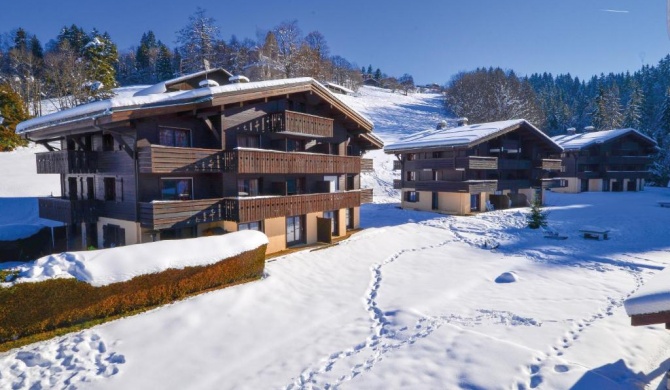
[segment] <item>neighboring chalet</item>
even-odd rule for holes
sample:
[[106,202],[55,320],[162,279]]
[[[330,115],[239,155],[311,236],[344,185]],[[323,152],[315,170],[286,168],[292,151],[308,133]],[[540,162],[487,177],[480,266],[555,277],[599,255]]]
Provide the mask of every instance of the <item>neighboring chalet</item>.
[[395,154],[399,161],[394,161],[394,169],[401,169],[401,179],[394,181],[394,188],[402,190],[402,208],[434,211],[463,215],[481,211],[491,208],[500,209],[525,206],[537,195],[543,196],[542,189],[561,185],[561,180],[551,178],[561,171],[561,160],[547,158],[553,154],[560,154],[561,148],[542,132],[523,119],[469,125],[464,121],[459,121],[459,126],[454,128],[441,128],[418,133],[385,148],[386,154]]
[[565,150],[561,156],[565,168],[562,177],[566,179],[567,187],[554,189],[556,191],[575,193],[589,191],[642,191],[649,173],[648,169],[654,155],[659,150],[654,140],[634,129],[629,128],[593,132],[593,127],[586,127],[584,133],[576,133],[574,128],[569,128],[567,134],[556,136],[551,138]]
[[382,142],[371,133],[374,125],[310,77],[245,83],[222,69],[197,73],[154,85],[128,98],[117,98],[91,103],[21,123],[16,130],[28,139],[46,145],[51,151],[36,155],[38,173],[61,174],[62,197],[39,198],[39,217],[67,223],[68,249],[79,249],[93,245],[101,248],[159,240],[193,237],[247,229],[262,230],[269,238],[268,252],[275,252],[291,246],[326,241],[359,227],[360,203],[371,201],[373,191],[360,189],[361,165],[371,168],[371,162],[360,158],[366,150],[382,148]]

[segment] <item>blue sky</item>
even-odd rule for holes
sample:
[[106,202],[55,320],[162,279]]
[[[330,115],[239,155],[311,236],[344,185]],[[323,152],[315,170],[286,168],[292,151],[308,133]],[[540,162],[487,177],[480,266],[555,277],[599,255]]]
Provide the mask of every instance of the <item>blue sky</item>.
[[112,2],[69,0],[22,0],[0,5],[0,34],[21,27],[38,36],[43,43],[55,37],[62,26],[75,23],[88,31],[94,27],[109,32],[122,51],[137,44],[143,32],[152,29],[160,40],[174,47],[175,32],[186,24],[189,16],[201,5],[217,22],[223,38],[228,39],[231,34],[255,39],[257,31],[269,29],[282,21],[297,19],[304,34],[317,29],[325,35],[333,54],[338,54],[361,66],[372,65],[391,75],[412,74],[417,83],[446,83],[456,73],[481,67],[498,66],[524,75],[536,72],[569,73],[583,78],[602,73],[638,70],[642,64],[655,64],[670,51],[670,42],[666,26],[666,2],[662,0],[427,0],[414,2],[395,0],[378,1],[322,0],[192,1],[117,0]]

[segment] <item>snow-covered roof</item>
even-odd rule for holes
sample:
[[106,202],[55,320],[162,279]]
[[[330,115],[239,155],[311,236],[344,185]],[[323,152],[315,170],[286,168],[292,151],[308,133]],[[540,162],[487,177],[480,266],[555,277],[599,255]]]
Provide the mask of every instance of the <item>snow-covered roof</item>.
[[325,85],[330,88],[339,90],[348,94],[352,94],[355,92],[354,91],[350,89],[340,85],[334,83],[328,82],[326,82]]
[[[246,83],[237,83],[214,87],[204,87],[186,91],[168,92],[158,92],[160,88],[154,89],[156,93],[148,93],[154,86],[141,91],[129,97],[117,97],[87,104],[25,121],[17,125],[16,132],[20,134],[24,134],[53,125],[66,123],[84,119],[94,119],[120,111],[159,106],[177,105],[211,100],[216,96],[225,94],[284,86],[307,84],[319,85],[325,93],[334,98],[333,94],[312,78],[306,77],[297,78],[272,80]],[[368,119],[349,108],[356,113],[361,121],[366,122],[371,129],[374,125]]]
[[578,150],[597,144],[606,142],[629,133],[633,133],[647,140],[655,145],[655,141],[649,137],[632,128],[625,128],[623,129],[616,129],[593,132],[589,132],[573,134],[565,134],[552,137],[552,139],[566,150]]
[[548,141],[553,143],[550,138],[523,119],[516,119],[503,121],[466,125],[453,128],[432,129],[413,134],[393,144],[389,145],[384,148],[385,152],[390,153],[395,151],[433,147],[442,147],[471,146],[483,139],[498,133],[503,133],[507,130],[518,126],[524,124],[536,130],[541,135],[545,137]]
[[657,274],[647,282],[638,290],[624,301],[624,305],[626,312],[629,316],[666,312],[670,311],[670,267],[666,267],[664,270]]

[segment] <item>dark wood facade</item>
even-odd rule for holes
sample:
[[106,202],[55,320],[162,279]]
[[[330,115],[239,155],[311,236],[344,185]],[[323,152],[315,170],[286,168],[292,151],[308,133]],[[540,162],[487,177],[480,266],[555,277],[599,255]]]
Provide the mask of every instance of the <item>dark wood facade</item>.
[[[359,207],[361,203],[371,201],[371,191],[360,191],[360,176],[363,164],[368,171],[372,166],[371,160],[362,163],[361,155],[365,151],[383,146],[371,133],[372,125],[316,83],[302,79],[294,84],[289,82],[273,88],[266,85],[218,94],[203,102],[182,102],[161,107],[153,105],[118,111],[94,120],[93,126],[87,117],[68,125],[64,123],[52,124],[30,132],[29,137],[37,142],[60,140],[61,150],[37,154],[38,173],[56,173],[61,175],[62,197],[40,199],[40,216],[69,224],[92,223],[102,218],[117,219],[134,223],[151,232],[192,227],[199,224],[221,221],[244,223],[285,216]],[[179,82],[186,87],[194,83]]]
[[[561,156],[565,168],[562,176],[579,181],[576,185],[581,191],[594,190],[593,188],[589,189],[589,180],[597,179],[601,180],[596,190],[601,191],[636,191],[642,189],[644,180],[649,177],[649,167],[653,161],[653,156],[657,151],[656,143],[632,129],[623,129],[597,132],[592,135],[594,141],[600,135],[601,141],[587,143],[582,147],[571,147],[568,136],[562,136],[554,137],[559,144],[565,141],[566,149]],[[615,137],[609,137],[608,132],[618,132],[622,135]],[[581,135],[573,134],[573,138]]]
[[[544,189],[559,186],[563,184],[560,180],[553,180],[561,174],[562,160],[550,156],[560,153],[561,148],[531,125],[524,121],[520,121],[508,128],[502,129],[493,135],[487,134],[478,139],[465,143],[449,142],[441,146],[439,141],[432,141],[426,146],[399,143],[386,150],[388,154],[395,153],[394,170],[400,170],[400,180],[394,180],[393,187],[403,191],[403,202],[406,201],[405,192],[426,192],[433,193],[433,210],[439,210],[438,193],[487,194],[517,193],[521,190]],[[477,205],[477,210],[483,210],[483,205]],[[453,131],[458,132],[464,129],[460,128]],[[487,123],[477,126],[486,127]]]

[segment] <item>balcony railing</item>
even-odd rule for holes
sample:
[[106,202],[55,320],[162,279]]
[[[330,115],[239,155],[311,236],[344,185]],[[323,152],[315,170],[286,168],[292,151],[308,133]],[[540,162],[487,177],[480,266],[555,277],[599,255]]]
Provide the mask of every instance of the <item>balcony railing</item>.
[[361,172],[370,173],[374,172],[373,159],[363,159],[363,157],[360,161],[361,167]]
[[393,160],[393,170],[400,170],[402,169],[402,165],[401,161],[395,160]]
[[96,212],[95,201],[83,200],[73,200],[61,198],[50,197],[46,198],[38,198],[39,217],[62,222],[66,224],[87,223],[91,223],[97,221]]
[[437,170],[444,169],[448,170],[459,169],[482,170],[494,170],[498,168],[498,157],[470,156],[468,157],[444,158],[426,159],[407,161],[405,164],[405,169],[410,170],[434,169]]
[[234,151],[222,152],[221,156],[223,171],[228,172],[266,174],[286,174],[290,173],[301,174],[324,174],[347,173],[359,173],[361,169],[361,157],[339,156],[309,153],[292,153],[272,151],[239,149]]
[[499,180],[497,186],[497,190],[515,190],[522,189],[531,188],[531,180]]
[[140,173],[156,173],[207,172],[221,172],[222,168],[221,164],[220,151],[212,149],[189,148],[179,147],[171,147],[159,145],[152,145],[148,147],[143,147],[138,149],[138,155],[139,169]]
[[142,227],[158,230],[162,229],[194,226],[199,223],[220,221],[224,220],[224,215],[220,197],[214,199],[210,199],[183,201],[159,201],[139,204],[139,218]]
[[333,137],[333,119],[291,111],[287,111],[270,114],[270,119],[271,131],[275,133],[288,133],[296,135],[304,135],[314,137]]
[[361,189],[361,201],[360,199],[361,204],[373,203],[373,189],[369,188],[370,189]]
[[347,192],[282,196],[243,198],[224,198],[222,202],[224,219],[242,223],[283,216],[302,215],[309,213],[346,208],[358,207],[361,203],[361,190]]
[[545,189],[558,188],[562,188],[567,186],[567,180],[559,178],[547,178],[543,179],[537,180],[533,182],[534,186],[540,186]]
[[87,173],[95,173],[98,168],[98,153],[90,151],[81,151],[61,150],[63,151],[44,152],[36,154],[37,174],[64,174]]
[[476,193],[487,192],[492,193],[496,191],[497,187],[497,180],[470,180],[468,181],[422,181],[416,182],[416,190],[419,191],[444,192],[463,192]]
[[394,179],[393,182],[393,189],[402,189],[402,180],[398,179]]
[[541,164],[541,169],[545,170],[560,171],[561,171],[562,167],[562,160],[560,159],[542,159]]

